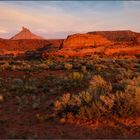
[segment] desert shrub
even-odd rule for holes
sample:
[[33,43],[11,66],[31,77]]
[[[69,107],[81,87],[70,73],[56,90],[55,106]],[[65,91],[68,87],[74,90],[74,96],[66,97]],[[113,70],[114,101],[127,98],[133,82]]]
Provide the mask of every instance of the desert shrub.
[[111,83],[106,82],[100,75],[95,75],[90,82],[89,89],[87,89],[91,92],[93,92],[95,97],[98,98],[102,95],[107,95],[111,92],[112,88],[112,87]]
[[17,67],[16,65],[12,65],[11,68],[12,71],[14,71],[18,68]]
[[49,64],[49,69],[54,70],[55,70],[55,69],[57,65],[57,63],[53,62],[50,66]]
[[[83,91],[83,92],[80,93],[76,95],[65,94],[57,100],[54,104],[55,110],[56,110],[56,114],[60,116],[60,117],[64,116],[63,117],[67,116],[68,113],[72,113],[75,117],[79,117],[85,119],[91,119],[100,117],[106,113],[110,111],[103,107],[102,102],[100,102],[100,100],[95,99],[93,93],[91,93]],[[110,106],[109,107],[111,108],[113,104],[111,101],[107,102]]]
[[4,79],[2,78],[0,78],[0,88],[3,88],[4,86]]
[[127,117],[134,114],[135,112],[135,106],[133,98],[131,94],[123,92],[116,92],[116,94],[114,96],[114,103],[112,107],[112,113],[120,117]]
[[134,101],[136,112],[138,115],[140,112],[140,88],[138,88],[137,87],[135,96]]
[[55,93],[60,91],[63,89],[60,87],[63,87],[63,82],[65,81],[61,78],[53,76],[49,76],[45,77],[45,78],[42,84],[42,85],[44,92]]
[[102,112],[100,108],[101,104],[100,101],[96,99],[95,98],[94,94],[87,91],[88,92],[83,92],[80,94],[79,95],[81,100],[81,104],[79,110],[78,116],[84,118],[92,119],[93,118],[100,117],[102,115],[103,111]]
[[96,71],[99,72],[107,68],[106,67],[106,66],[102,64],[95,64],[95,66],[94,66]]
[[88,61],[85,65],[87,69],[92,70],[94,70],[94,65],[92,61]]
[[69,63],[65,63],[64,66],[66,70],[71,70],[73,67],[73,65]]
[[29,78],[28,80],[23,83],[25,83],[24,86],[26,92],[27,90],[27,93],[37,93],[38,91],[37,89],[38,85],[39,80],[38,82],[37,80],[33,78]]
[[10,60],[9,65],[22,65],[22,61],[11,61]]
[[44,69],[45,70],[49,69],[49,66],[47,64],[43,63],[39,64],[38,67],[40,69]]
[[120,91],[124,92],[125,88],[125,85],[122,83],[112,83],[112,90],[115,94],[116,91]]
[[126,87],[125,92],[128,93],[133,96],[134,105],[136,109],[136,113],[137,111],[139,114],[140,110],[139,112],[140,106],[140,100],[139,102],[140,96],[140,76],[138,77],[137,77],[131,80],[128,80],[127,86]]
[[4,64],[0,66],[1,71],[2,70],[5,70],[10,68],[10,66],[8,62],[5,62]]
[[98,59],[100,58],[99,55],[93,54],[92,58],[93,58],[94,61],[100,60]]
[[80,70],[81,66],[80,62],[78,61],[79,62],[74,62],[73,65],[73,69]]
[[81,117],[79,118],[89,119],[98,118],[102,116],[111,115],[115,115],[119,117],[125,117],[135,115],[139,113],[140,113],[140,86],[139,82],[140,78],[139,77],[131,80],[128,80],[127,83],[126,88],[122,91],[117,91],[114,93],[112,93],[112,88],[111,84],[104,80],[101,76],[97,75],[92,78],[92,79],[89,86],[86,90],[79,93],[70,95],[69,93],[65,94],[56,101],[54,107],[55,105],[56,114],[62,117],[63,115],[63,117],[67,116],[68,113],[72,113],[75,117]]
[[11,85],[11,87],[14,91],[15,89],[19,89],[23,88],[24,83],[22,79],[13,79]]
[[20,64],[16,65],[11,65],[11,66],[10,70],[14,70],[25,71],[30,71],[31,69],[31,64],[28,63],[24,61],[23,60]]
[[55,70],[63,70],[64,68],[62,64],[58,64],[55,66]]
[[42,82],[41,86],[44,92],[46,93],[50,93],[55,94],[61,92],[59,93],[66,92],[71,92],[78,89],[78,90],[81,89],[86,88],[88,85],[89,80],[87,75],[84,75],[80,76],[78,72],[78,76],[76,75],[75,77],[75,74],[73,78],[72,73],[69,73],[71,74],[62,77],[54,76],[49,76],[45,77],[43,81]]
[[140,98],[140,77],[138,77],[131,80],[129,78],[128,80],[124,80],[119,84],[122,84],[124,88],[124,91],[120,91],[115,93],[114,96],[114,104],[112,108],[112,112],[121,117],[133,115],[139,114],[140,113],[139,109],[140,111],[140,100],[139,102]]
[[[58,100],[55,103],[55,107],[58,112],[56,112],[60,115],[64,114],[67,115],[67,113],[74,113],[72,114],[78,117],[85,118],[94,118],[102,116],[104,113],[109,111],[113,105],[113,103],[110,99],[109,101],[109,97],[107,98],[104,97],[104,99],[106,99],[107,103],[105,103],[105,100],[103,102],[103,96],[108,95],[111,89],[111,85],[109,84],[99,76],[94,76],[90,83],[90,84],[89,88],[85,91],[81,92],[76,95],[69,95],[71,94],[64,95]],[[104,107],[102,106],[106,104],[107,107]],[[107,100],[108,98],[108,102]]]
[[42,63],[49,65],[50,65],[54,62],[52,60],[48,59],[46,60],[42,60]]
[[81,68],[81,72],[86,73],[87,73],[87,69],[86,66],[82,66]]
[[69,74],[69,78],[75,80],[81,80],[85,77],[84,76],[81,72],[75,71]]
[[68,91],[71,89],[76,89],[87,88],[89,81],[89,75],[87,74],[83,74],[79,72],[74,72],[70,73],[68,77],[67,82],[65,82],[64,87],[67,87],[65,88],[69,90]]
[[20,79],[13,79],[10,84],[11,85],[10,89],[13,91],[15,91],[17,95],[21,96],[25,94],[29,94],[32,93],[32,94],[37,92],[37,85],[36,81],[35,81],[32,79],[27,79],[29,80],[25,79],[24,80]]
[[132,78],[134,79],[126,79],[121,81],[121,84],[123,84],[125,88],[125,92],[126,92],[130,94],[135,96],[139,91],[140,89],[140,76],[136,77]]
[[58,98],[60,99],[54,102],[54,107],[56,108],[54,108],[56,112],[57,115],[61,117],[66,117],[67,114],[71,112],[75,115],[79,112],[78,111],[79,108],[76,102],[76,104],[72,101],[75,101],[73,97],[70,93],[65,93],[67,94],[63,94],[62,97]]
[[45,61],[42,62],[45,64],[51,69],[54,69],[56,65],[54,61],[49,59]]

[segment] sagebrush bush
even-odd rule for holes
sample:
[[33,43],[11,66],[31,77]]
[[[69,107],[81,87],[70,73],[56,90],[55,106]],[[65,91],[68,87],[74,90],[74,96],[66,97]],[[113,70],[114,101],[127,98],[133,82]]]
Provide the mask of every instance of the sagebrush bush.
[[0,78],[0,89],[4,88],[5,87],[4,84],[4,79],[2,78]]
[[43,63],[39,64],[38,67],[40,69],[44,69],[45,70],[49,69],[49,66],[47,64]]
[[90,119],[100,117],[107,111],[106,109],[102,107],[102,102],[101,104],[100,100],[95,100],[95,99],[92,93],[84,92],[83,92],[76,95],[64,94],[61,98],[54,103],[55,109],[57,114],[64,117],[67,116],[68,113],[72,113],[75,117],[78,117],[86,119]]
[[22,79],[13,79],[11,85],[11,87],[13,90],[18,89],[22,89],[24,85],[24,83]]
[[91,93],[92,91],[96,99],[97,98],[98,98],[102,95],[106,95],[110,93],[112,89],[112,87],[111,83],[106,82],[100,75],[96,75],[91,79],[90,83],[88,91],[89,90]]
[[70,73],[69,77],[74,80],[82,80],[84,76],[81,72],[76,71],[71,73]]
[[[102,116],[111,115],[115,115],[119,117],[126,117],[131,115],[135,115],[140,112],[140,91],[139,82],[140,78],[139,77],[128,82],[129,83],[124,91],[117,91],[114,93],[112,93],[112,87],[110,83],[104,80],[101,76],[97,75],[92,78],[92,79],[88,88],[84,91],[77,94],[69,95],[71,94],[65,94],[61,97],[55,103],[55,107],[59,115],[64,115],[63,117],[67,115],[67,113],[71,113],[76,117],[78,117],[88,119],[97,118]],[[132,84],[131,86],[129,85]]]
[[106,109],[102,107],[101,107],[104,102],[100,99],[101,95],[108,95],[111,89],[111,86],[103,79],[99,76],[93,76],[95,77],[91,80],[89,88],[85,91],[81,92],[80,93],[76,95],[72,95],[68,94],[69,95],[63,95],[60,99],[56,101],[55,106],[56,107],[56,103],[58,107],[57,108],[59,108],[58,111],[60,115],[60,111],[63,115],[65,109],[65,113],[70,111],[74,114],[77,113],[76,116],[79,116],[83,118],[90,118],[90,119],[95,117],[99,117],[100,116],[106,112]]
[[71,70],[73,67],[73,65],[69,63],[65,63],[64,66],[66,70]]
[[0,66],[1,71],[2,70],[5,70],[10,68],[10,66],[8,62],[5,62],[4,64]]
[[17,92],[15,93],[20,96],[25,95],[23,94],[28,94],[32,93],[32,94],[37,92],[37,82],[35,80],[31,79],[23,79],[25,80],[19,79],[13,79],[10,84],[11,85],[10,89]]
[[112,113],[120,117],[127,117],[134,114],[136,110],[135,109],[134,99],[133,98],[131,94],[123,92],[117,92],[114,96],[114,103],[112,107]]

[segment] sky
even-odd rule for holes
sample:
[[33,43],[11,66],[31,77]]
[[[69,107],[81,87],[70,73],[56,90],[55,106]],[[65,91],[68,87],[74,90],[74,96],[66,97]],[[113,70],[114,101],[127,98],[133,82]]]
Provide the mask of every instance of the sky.
[[85,33],[90,31],[113,30],[130,30],[140,32],[140,1],[0,1],[0,38],[10,38],[14,35],[21,30],[22,26],[26,27],[34,33],[43,37],[47,39],[54,38],[66,38],[68,35],[76,33]]

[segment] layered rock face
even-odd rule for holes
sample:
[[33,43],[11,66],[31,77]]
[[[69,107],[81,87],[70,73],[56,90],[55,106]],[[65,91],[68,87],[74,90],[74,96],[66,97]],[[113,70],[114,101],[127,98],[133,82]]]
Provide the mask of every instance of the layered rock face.
[[46,44],[46,46],[50,44],[50,42],[46,40],[36,40],[38,39],[34,40],[30,39],[31,40],[27,39],[29,40],[14,40],[0,39],[0,49],[11,51],[23,51],[32,50],[36,50],[38,48],[44,47]]
[[137,42],[137,38],[139,35],[140,34],[129,30],[121,30],[119,31],[98,31],[90,32],[87,34],[101,35],[112,41],[123,42],[128,42],[137,43],[136,40]]
[[140,33],[137,37],[137,43],[140,44]]
[[44,52],[49,52],[47,53],[54,52],[58,51],[63,40],[59,39],[49,40],[39,40],[35,39],[15,40],[0,39],[0,59],[5,59],[5,55],[10,55],[11,57],[11,55],[15,57],[19,56],[23,58],[41,58],[41,54]]
[[22,27],[22,30],[10,39],[12,40],[16,40],[25,39],[35,39],[42,40],[43,38],[37,35],[36,35],[33,33],[28,29],[24,27]]
[[111,41],[110,41],[104,37],[100,36],[101,35],[86,34],[73,34],[75,35],[68,36],[67,39],[64,40],[62,45],[62,49],[75,49],[86,48],[90,47],[92,48],[103,45],[105,46],[106,45],[110,45],[111,43]]
[[104,46],[105,47],[112,45],[113,42],[110,41],[104,37],[100,36],[101,35],[84,34],[73,34],[75,35],[68,36],[67,39],[64,40],[59,51],[55,52],[47,53],[49,52],[44,52],[43,55],[44,58],[50,56],[50,55],[53,56],[60,56],[69,57],[78,56],[82,57],[87,55],[91,55],[95,53],[96,52],[100,52],[104,50]]

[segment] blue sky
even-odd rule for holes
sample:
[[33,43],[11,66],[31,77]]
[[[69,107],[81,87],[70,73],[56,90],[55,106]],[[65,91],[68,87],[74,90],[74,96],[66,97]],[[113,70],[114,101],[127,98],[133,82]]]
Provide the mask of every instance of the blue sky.
[[140,32],[140,20],[139,16],[140,12],[140,1],[15,1],[11,2],[5,1],[0,1],[0,38],[9,38],[19,31],[23,25],[28,28],[33,32],[42,36],[45,38],[65,38],[67,35],[75,33],[84,33],[89,31],[106,30],[131,30],[135,31]]

